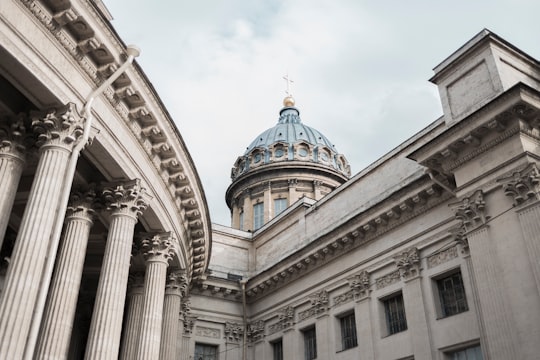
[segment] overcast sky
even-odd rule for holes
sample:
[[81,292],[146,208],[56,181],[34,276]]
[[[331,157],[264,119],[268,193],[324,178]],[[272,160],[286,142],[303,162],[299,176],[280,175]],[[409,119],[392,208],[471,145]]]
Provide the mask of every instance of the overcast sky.
[[435,66],[484,28],[488,28],[534,57],[540,60],[540,2],[532,0],[453,1],[415,0],[374,1],[346,0],[321,1],[313,0],[195,0],[104,0],[114,18],[113,25],[126,44],[136,44],[143,52],[137,60],[157,90],[181,133],[195,163],[207,197],[212,222],[230,226],[230,214],[223,197],[230,182],[230,170],[236,159],[257,135],[276,124],[287,84],[282,78],[287,72],[294,81],[292,91],[303,122],[325,134],[348,159],[355,174],[442,115],[437,88],[428,81]]

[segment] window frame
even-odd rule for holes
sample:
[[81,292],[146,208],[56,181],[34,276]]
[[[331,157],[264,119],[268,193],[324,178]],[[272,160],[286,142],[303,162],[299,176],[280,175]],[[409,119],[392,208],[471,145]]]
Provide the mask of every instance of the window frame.
[[[399,291],[385,297],[380,300],[381,301],[384,314],[386,332],[386,336],[390,336],[408,330],[408,326],[406,316],[406,312],[404,300],[402,291]],[[398,317],[394,320],[394,315]]]
[[283,340],[284,339],[280,338],[271,342],[272,350],[272,359],[275,360],[283,360]]
[[[195,342],[194,359],[197,360],[201,359],[204,360],[219,360],[219,345],[206,343],[199,342]],[[197,353],[198,347],[202,347],[204,351],[204,349],[212,349],[215,351],[214,354],[205,354],[203,350],[203,354],[199,354]],[[213,356],[213,358],[209,358],[208,356]]]
[[339,321],[340,329],[341,351],[344,351],[358,346],[358,342],[356,324],[355,312],[354,311],[347,312],[338,316],[337,317]]
[[317,348],[316,329],[314,325],[302,330],[304,346],[304,360],[313,360],[317,358]]
[[[468,302],[465,287],[463,280],[463,275],[460,268],[457,268],[446,272],[433,278],[434,286],[434,292],[436,296],[437,312],[438,320],[460,314],[469,310]],[[446,280],[451,280],[453,287],[451,289],[441,289],[441,288]],[[456,293],[455,288],[458,288],[461,293],[462,297],[452,301],[447,298],[451,297],[455,297],[460,295]],[[459,276],[459,282],[456,287],[454,285],[457,280],[455,276]],[[444,294],[445,290],[448,292],[452,292],[452,294]],[[451,308],[455,306],[455,310]]]
[[[274,200],[273,198],[274,212],[274,217],[278,216],[280,214],[287,209],[288,205],[288,203],[287,198],[275,198]],[[278,212],[278,208],[277,204],[279,203],[280,204],[280,208]]]
[[[481,345],[478,343],[458,348],[454,348],[450,350],[446,350],[443,352],[445,360],[454,360],[460,358],[455,356],[459,353],[463,353],[467,359],[464,360],[479,360],[477,355],[480,355],[480,360],[483,360],[484,358]],[[475,351],[475,354],[471,354],[476,357],[469,357],[472,355],[466,353],[472,350],[477,350],[478,352]]]
[[[255,203],[253,206],[253,231],[255,231],[261,228],[264,224],[264,203],[262,202],[258,202],[260,203]],[[259,211],[258,210],[260,209],[260,213],[258,213]]]

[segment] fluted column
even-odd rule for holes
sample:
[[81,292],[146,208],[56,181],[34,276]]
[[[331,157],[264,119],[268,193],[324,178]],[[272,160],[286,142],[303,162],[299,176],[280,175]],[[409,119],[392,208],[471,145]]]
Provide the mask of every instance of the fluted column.
[[75,314],[89,234],[93,223],[95,194],[93,190],[83,192],[76,191],[72,194],[70,204],[68,205],[64,235],[56,262],[56,267],[50,288],[41,329],[38,340],[38,346],[35,356],[39,359],[65,359],[68,352]]
[[146,268],[144,288],[144,296],[141,327],[140,329],[137,355],[136,359],[146,360],[159,359],[165,288],[167,267],[173,255],[173,247],[171,233],[162,233],[143,240],[142,246],[143,252],[146,262]]
[[136,355],[138,338],[141,323],[144,294],[144,273],[137,273],[130,276],[130,287],[128,295],[129,301],[128,310],[120,355],[120,360],[129,360],[134,359]]
[[2,246],[11,211],[14,201],[18,185],[25,162],[25,154],[26,148],[24,142],[26,135],[26,130],[21,117],[13,119],[7,119],[8,123],[0,127],[0,222],[0,250]]
[[177,348],[179,325],[179,317],[182,299],[185,295],[187,288],[187,278],[183,273],[177,272],[169,274],[169,276],[165,290],[165,294],[163,314],[163,321],[160,354],[159,359],[164,360],[172,360],[177,359]]
[[59,200],[62,192],[71,190],[62,188],[70,154],[78,137],[82,134],[82,121],[76,112],[75,104],[69,104],[61,109],[34,116],[32,123],[34,129],[39,135],[37,145],[41,147],[40,158],[24,213],[6,277],[6,284],[0,302],[0,359],[20,359],[23,354],[41,281],[42,274],[51,235],[57,216],[62,216],[66,214],[56,214]]
[[146,194],[138,179],[115,187],[106,187],[103,192],[105,202],[108,208],[112,211],[110,224],[92,318],[85,355],[85,359],[117,359],[119,351],[122,323],[129,271],[131,251],[135,225],[139,216],[147,205]]

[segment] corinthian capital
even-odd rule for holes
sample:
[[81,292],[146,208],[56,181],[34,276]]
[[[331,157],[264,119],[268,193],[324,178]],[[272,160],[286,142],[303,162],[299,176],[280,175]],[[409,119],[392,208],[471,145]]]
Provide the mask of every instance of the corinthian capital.
[[73,191],[70,197],[70,201],[68,205],[67,210],[66,217],[70,218],[81,218],[86,220],[92,222],[95,214],[96,207],[100,206],[98,205],[96,193],[94,188],[91,188],[87,190],[82,190],[78,189]]
[[188,285],[188,280],[186,275],[184,271],[176,271],[168,274],[166,286],[166,292],[172,292],[170,293],[178,292],[179,296],[185,297],[187,293]]
[[515,206],[519,205],[531,199],[540,199],[540,172],[535,164],[530,164],[522,170],[513,173],[512,176],[500,179],[497,181],[502,184],[502,187],[505,195],[512,197]]
[[466,231],[470,231],[482,225],[486,224],[490,217],[486,215],[485,202],[483,198],[483,194],[481,190],[477,190],[473,195],[464,198],[458,203],[451,204],[453,210],[456,218],[461,221],[465,227]]
[[147,208],[149,199],[150,198],[147,194],[144,188],[140,184],[139,178],[134,180],[120,184],[104,186],[103,193],[103,198],[106,208],[114,214],[123,214],[137,218]]
[[408,279],[419,275],[420,271],[420,261],[419,250],[415,247],[413,247],[394,256],[394,260],[398,269],[399,269],[400,273],[403,278]]
[[79,114],[74,103],[70,103],[62,107],[55,109],[48,110],[44,112],[31,112],[33,130],[38,134],[36,144],[38,146],[43,146],[47,145],[54,146],[58,146],[71,151],[77,140],[83,133],[83,119]]
[[0,123],[0,156],[5,155],[16,157],[23,162],[25,158],[25,152],[30,139],[29,134],[28,136],[24,122],[24,115],[20,115],[16,117],[10,117],[3,119]]
[[171,260],[174,253],[173,249],[172,237],[170,231],[165,233],[157,234],[143,238],[142,243],[142,249],[144,257],[148,261],[161,261],[167,263]]

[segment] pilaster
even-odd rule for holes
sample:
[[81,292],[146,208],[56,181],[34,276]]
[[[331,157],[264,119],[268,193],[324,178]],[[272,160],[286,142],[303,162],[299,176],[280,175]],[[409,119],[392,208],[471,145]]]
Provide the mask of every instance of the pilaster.
[[431,351],[431,347],[432,338],[426,315],[426,310],[424,302],[425,297],[423,293],[420,274],[421,268],[420,254],[418,249],[413,247],[395,256],[394,260],[405,283],[403,291],[403,296],[406,309],[407,326],[411,331],[411,336],[415,357],[422,359],[427,359],[436,357]]
[[144,295],[141,326],[140,331],[136,359],[146,360],[155,359],[159,359],[161,338],[164,300],[167,267],[174,254],[173,248],[172,238],[170,233],[162,233],[143,239],[142,244],[142,248],[146,263],[146,269],[144,287]]
[[178,272],[169,273],[165,290],[165,294],[163,314],[163,321],[161,341],[160,356],[159,358],[163,360],[173,360],[178,358],[177,349],[177,345],[179,329],[179,320],[181,308],[181,303],[182,299],[186,294],[188,284],[187,282],[187,278],[183,272],[177,271]]
[[135,225],[139,216],[147,208],[147,196],[138,179],[123,184],[107,187],[103,190],[104,201],[111,212],[111,219],[98,286],[86,351],[85,359],[118,359],[122,323],[129,271],[131,251]]
[[10,214],[15,198],[16,192],[25,163],[26,159],[26,144],[25,146],[26,130],[22,117],[11,119],[7,119],[7,124],[0,126],[0,190],[0,221],[0,248],[2,247],[3,241],[10,216]]
[[453,204],[453,208],[456,218],[461,221],[464,227],[468,241],[474,276],[478,290],[479,302],[479,309],[484,324],[486,344],[481,345],[486,358],[497,359],[509,359],[518,358],[514,343],[514,335],[510,317],[510,310],[497,279],[502,279],[501,269],[497,264],[497,253],[489,235],[489,226],[487,222],[491,217],[487,215],[486,206],[482,191],[478,190],[470,196],[462,199],[459,203]]
[[63,217],[66,214],[57,214],[58,203],[62,192],[71,190],[63,187],[65,175],[70,155],[77,140],[82,133],[82,122],[73,103],[61,108],[44,113],[33,113],[32,124],[34,131],[38,133],[37,146],[41,146],[40,157],[23,216],[5,282],[5,287],[0,302],[0,359],[17,359],[22,357],[29,331],[40,284],[47,251],[57,215]]
[[56,262],[56,267],[50,289],[40,333],[38,339],[38,344],[35,356],[38,359],[65,359],[68,352],[81,280],[88,239],[93,220],[96,195],[92,189],[84,192],[77,191],[72,194],[70,203],[67,210],[64,235]]

